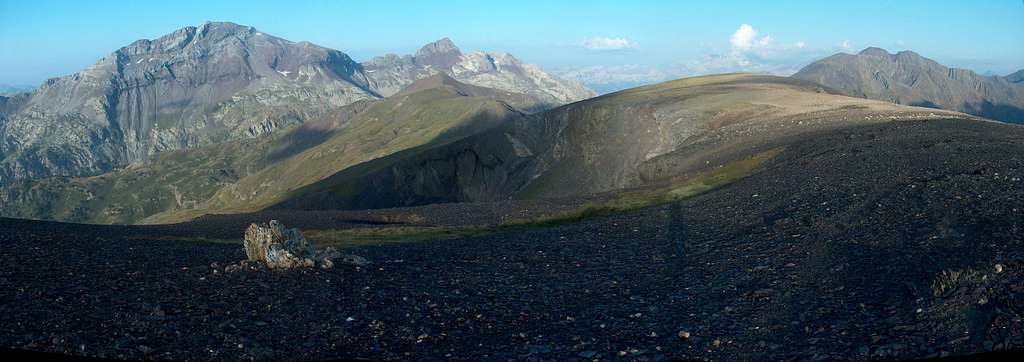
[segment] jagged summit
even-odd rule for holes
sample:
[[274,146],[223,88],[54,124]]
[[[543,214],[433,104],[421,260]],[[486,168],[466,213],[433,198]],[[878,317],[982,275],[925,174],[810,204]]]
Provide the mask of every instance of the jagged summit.
[[434,42],[429,43],[420,48],[415,55],[417,57],[435,54],[441,54],[456,53],[461,55],[461,51],[449,37],[445,37]]
[[164,151],[192,148],[235,139],[254,137],[321,115],[331,109],[364,99],[377,98],[359,64],[342,52],[306,43],[297,43],[264,34],[251,27],[227,22],[207,22],[194,26],[184,27],[152,40],[139,40],[117,50],[78,73],[45,81],[16,114],[10,116],[0,133],[0,184],[13,179],[30,179],[51,176],[81,176],[98,174],[136,162],[145,162],[148,158]]
[[446,37],[434,42],[425,45],[413,56],[417,66],[429,67],[439,71],[444,71],[449,69],[458,62],[463,55],[459,49],[450,39]]
[[465,54],[448,38],[443,38],[424,46],[413,55],[400,56],[392,54],[376,57],[362,64],[370,77],[374,87],[384,96],[396,94],[417,80],[428,77],[438,72],[442,72],[463,83],[517,93],[526,94],[546,102],[550,106],[560,105],[592,97],[597,94],[575,82],[564,80],[554,76],[531,64],[525,64],[509,54],[497,52],[477,52]]

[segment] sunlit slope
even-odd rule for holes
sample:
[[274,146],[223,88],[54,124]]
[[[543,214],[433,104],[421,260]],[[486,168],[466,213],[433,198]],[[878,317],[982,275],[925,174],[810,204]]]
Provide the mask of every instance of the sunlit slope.
[[450,87],[434,87],[372,103],[364,103],[334,112],[320,121],[312,122],[268,138],[246,140],[162,155],[149,164],[88,178],[50,178],[34,182],[25,182],[8,187],[2,194],[3,216],[97,223],[134,223],[147,219],[154,222],[183,220],[189,217],[218,212],[255,211],[279,201],[288,191],[310,184],[353,165],[409,148],[450,141],[492,127],[521,114],[496,96],[474,96]]
[[518,120],[452,144],[420,152],[404,152],[344,171],[292,194],[288,201],[278,204],[276,208],[371,208],[416,205],[426,203],[577,196],[661,183],[783,145],[809,132],[889,121],[971,117],[959,113],[897,105],[884,102],[842,96],[820,85],[788,78],[745,74],[727,74],[684,79],[631,89],[580,102]]

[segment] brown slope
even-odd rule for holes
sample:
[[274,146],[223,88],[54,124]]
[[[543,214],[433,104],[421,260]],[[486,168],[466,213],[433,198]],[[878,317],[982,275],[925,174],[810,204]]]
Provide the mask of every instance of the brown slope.
[[371,208],[414,205],[438,202],[492,201],[513,198],[537,198],[577,196],[668,182],[675,178],[783,145],[809,132],[854,125],[914,119],[972,118],[963,114],[835,95],[813,83],[787,78],[741,74],[730,74],[686,79],[628,90],[564,106],[544,113],[517,120],[506,125],[446,146],[421,152],[408,151],[355,167],[300,190],[288,201],[278,204],[276,208]]

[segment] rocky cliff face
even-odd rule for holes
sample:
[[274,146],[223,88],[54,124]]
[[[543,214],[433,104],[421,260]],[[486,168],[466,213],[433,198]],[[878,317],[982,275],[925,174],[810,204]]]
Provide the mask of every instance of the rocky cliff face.
[[463,83],[529,95],[542,100],[550,107],[593,97],[597,94],[576,82],[561,79],[546,72],[535,65],[523,63],[510,54],[478,52],[464,55],[447,37],[436,42],[425,45],[414,55],[401,56],[390,54],[372,59],[363,64],[373,88],[384,96],[396,93],[415,81],[442,71]]
[[1019,83],[1019,76],[997,77],[982,76],[965,69],[950,68],[910,51],[903,51],[893,55],[881,48],[868,48],[856,55],[840,53],[810,64],[799,71],[792,77],[814,82],[837,89],[849,95],[904,104],[946,109],[963,112],[997,120],[1015,123],[1024,123],[1024,84]]
[[257,136],[322,114],[329,110],[363,99],[377,98],[359,64],[343,53],[304,42],[297,43],[267,35],[250,27],[229,23],[209,23],[188,27],[154,40],[139,40],[114,52],[83,71],[64,77],[47,80],[0,125],[0,185],[15,178],[36,178],[54,175],[65,176],[93,175],[143,160],[163,151],[196,147],[224,141]]

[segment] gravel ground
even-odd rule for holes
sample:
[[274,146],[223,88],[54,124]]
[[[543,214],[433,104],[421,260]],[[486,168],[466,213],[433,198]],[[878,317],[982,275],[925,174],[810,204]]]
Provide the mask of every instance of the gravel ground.
[[[245,258],[241,246],[153,239],[188,226],[132,227],[94,226],[0,219],[0,347],[114,358],[299,360],[355,357],[382,360],[628,359],[633,360],[688,359],[737,360],[833,359],[878,360],[935,357],[1024,347],[1024,180],[1024,128],[979,122],[937,121],[865,126],[814,137],[791,146],[761,172],[725,188],[678,203],[552,227],[534,228],[457,240],[360,247],[348,251],[371,260],[371,266],[290,272],[244,271],[226,274],[220,266]],[[214,222],[191,224],[195,234],[223,233]],[[439,210],[458,214],[457,204]]]

